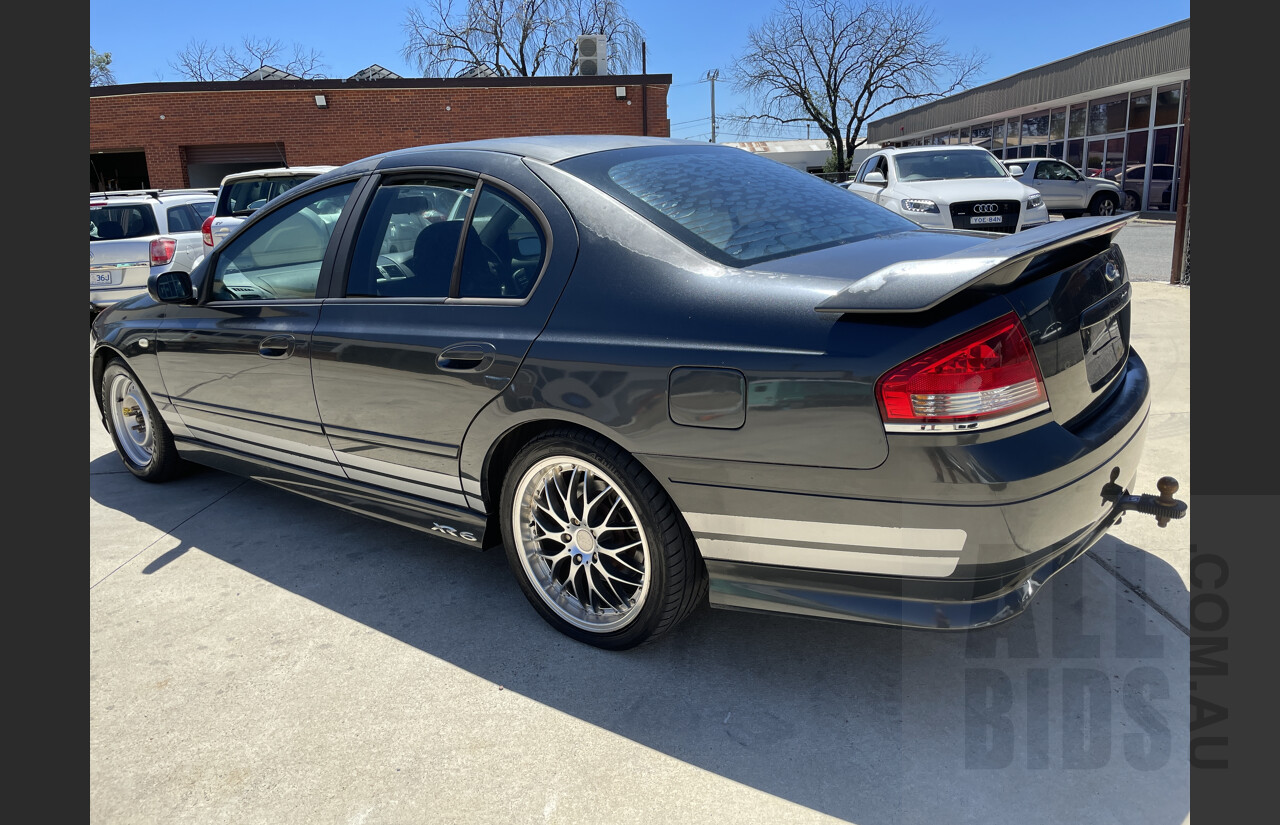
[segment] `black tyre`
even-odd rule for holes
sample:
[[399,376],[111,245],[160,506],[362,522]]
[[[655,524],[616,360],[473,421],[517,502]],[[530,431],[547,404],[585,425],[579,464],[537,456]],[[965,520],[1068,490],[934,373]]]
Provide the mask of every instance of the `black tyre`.
[[501,500],[501,523],[508,562],[529,602],[549,624],[574,639],[605,649],[624,650],[656,639],[684,620],[706,598],[706,569],[685,522],[657,480],[632,456],[602,437],[573,427],[550,431],[530,442],[516,455],[504,481]]
[[182,468],[182,462],[174,445],[171,432],[160,416],[149,396],[132,372],[121,359],[117,358],[109,363],[104,371],[101,388],[103,416],[117,451],[127,468],[140,479],[151,482],[166,481],[176,476]]
[[1123,211],[1138,211],[1140,204],[1140,196],[1136,193],[1132,191],[1126,190],[1124,196]]
[[1109,194],[1099,194],[1094,196],[1090,204],[1089,211],[1091,215],[1098,216],[1108,216],[1116,214],[1119,206],[1119,201],[1116,196]]

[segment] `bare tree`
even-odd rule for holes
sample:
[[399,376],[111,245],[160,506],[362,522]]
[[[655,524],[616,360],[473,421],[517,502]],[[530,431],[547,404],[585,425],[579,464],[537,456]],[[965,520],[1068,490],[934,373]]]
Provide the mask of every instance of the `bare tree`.
[[783,0],[777,10],[759,26],[750,30],[747,47],[729,76],[737,90],[747,93],[759,109],[734,116],[738,121],[779,125],[813,123],[828,139],[839,175],[847,175],[854,150],[865,141],[864,126],[872,119],[910,105],[941,98],[970,85],[986,61],[977,51],[964,55],[948,52],[946,39],[932,36],[937,23],[929,11],[891,0]]
[[323,72],[327,67],[320,52],[295,43],[288,54],[280,40],[246,36],[242,39],[239,49],[225,45],[211,46],[205,41],[192,41],[168,63],[171,68],[187,79],[197,81],[237,80],[264,66],[270,66],[305,79],[325,76]]
[[619,0],[464,0],[465,5],[456,7],[453,0],[428,0],[427,5],[409,7],[403,27],[407,38],[402,55],[426,76],[451,76],[461,74],[488,76],[530,76],[574,73],[577,36],[584,34],[604,34],[608,38],[609,63],[614,73],[627,72],[638,58],[644,35],[638,24],[630,17]]
[[111,52],[99,53],[90,46],[90,86],[114,85],[116,80],[110,68],[112,57]]

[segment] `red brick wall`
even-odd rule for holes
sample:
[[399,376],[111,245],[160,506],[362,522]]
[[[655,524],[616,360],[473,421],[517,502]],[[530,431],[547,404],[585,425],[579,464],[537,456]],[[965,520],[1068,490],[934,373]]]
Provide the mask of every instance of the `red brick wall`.
[[[151,187],[174,188],[188,185],[183,147],[203,145],[282,142],[289,165],[341,164],[386,151],[421,145],[474,139],[547,134],[642,134],[641,86],[629,83],[626,100],[616,100],[614,85],[439,88],[299,88],[149,92],[90,97],[90,151],[144,150]],[[665,85],[647,85],[648,135],[669,137]],[[318,109],[314,95],[325,94],[329,108]]]

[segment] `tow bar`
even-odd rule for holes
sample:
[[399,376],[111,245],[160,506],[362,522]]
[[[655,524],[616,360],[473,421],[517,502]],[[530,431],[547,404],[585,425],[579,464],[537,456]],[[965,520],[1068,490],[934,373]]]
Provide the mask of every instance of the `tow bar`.
[[1115,503],[1119,511],[1134,510],[1155,517],[1159,527],[1165,527],[1171,519],[1182,519],[1186,514],[1188,506],[1185,502],[1172,498],[1179,488],[1178,480],[1168,476],[1161,477],[1156,484],[1160,496],[1147,494],[1137,495],[1129,494],[1115,482],[1119,475],[1119,468],[1114,468],[1111,473],[1110,482],[1104,485],[1101,495],[1104,500]]

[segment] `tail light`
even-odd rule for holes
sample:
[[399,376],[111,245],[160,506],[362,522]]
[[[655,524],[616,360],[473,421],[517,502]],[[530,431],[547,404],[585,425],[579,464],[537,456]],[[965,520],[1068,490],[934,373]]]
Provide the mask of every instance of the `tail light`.
[[150,260],[152,266],[167,264],[171,262],[176,252],[176,239],[162,237],[154,239],[150,243]]
[[887,429],[901,431],[977,429],[1007,422],[1047,407],[1047,394],[1028,336],[1016,315],[1012,313],[934,348],[887,372],[876,384],[876,396]]
[[202,241],[207,253],[214,245],[212,231],[214,216],[211,215],[204,220],[201,229]]

